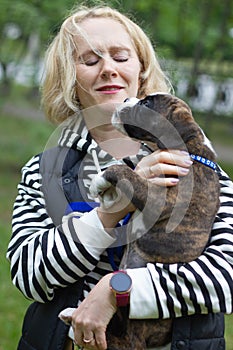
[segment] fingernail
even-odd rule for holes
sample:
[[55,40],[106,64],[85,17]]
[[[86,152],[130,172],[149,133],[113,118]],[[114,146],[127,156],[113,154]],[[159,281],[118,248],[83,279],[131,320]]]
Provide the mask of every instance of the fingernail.
[[189,169],[187,168],[181,168],[181,172],[185,174],[189,172]]
[[175,184],[179,182],[179,179],[177,178],[173,178],[175,179],[171,179],[171,183]]
[[184,163],[188,165],[192,165],[193,163],[193,161],[189,159],[185,160]]
[[189,155],[189,153],[187,152],[188,151],[182,150],[180,152],[185,155]]

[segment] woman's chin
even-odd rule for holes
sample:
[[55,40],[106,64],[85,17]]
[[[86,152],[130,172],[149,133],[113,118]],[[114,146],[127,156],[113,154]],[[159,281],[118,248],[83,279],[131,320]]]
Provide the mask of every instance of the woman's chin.
[[98,127],[102,125],[111,123],[111,119],[113,114],[116,109],[121,103],[117,102],[113,102],[109,103],[110,102],[106,103],[97,104],[93,106],[82,110],[82,113],[86,124],[89,129],[94,127]]

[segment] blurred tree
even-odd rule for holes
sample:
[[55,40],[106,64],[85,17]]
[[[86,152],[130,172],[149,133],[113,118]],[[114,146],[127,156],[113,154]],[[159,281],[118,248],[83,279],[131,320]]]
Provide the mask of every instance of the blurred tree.
[[[3,86],[2,93],[8,93],[10,86],[11,79],[10,78],[9,70],[15,68],[20,59],[25,52],[27,43],[31,29],[34,23],[33,18],[37,19],[36,18],[35,13],[33,7],[22,2],[2,0],[0,7],[0,39],[1,43],[0,48],[0,63],[1,63],[3,79],[2,78]],[[13,68],[12,63],[15,63]],[[12,71],[12,76],[14,73]]]
[[207,57],[213,59],[217,58],[220,50],[224,59],[232,60],[233,50],[232,39],[229,34],[230,29],[233,28],[233,0],[199,0],[198,6],[196,0],[167,0],[159,1],[149,0],[145,1],[141,0],[134,1],[126,1],[124,6],[127,8],[129,2],[132,12],[136,12],[138,18],[143,18],[143,23],[147,23],[146,27],[150,31],[155,43],[158,43],[160,47],[165,48],[172,58],[192,58],[195,56]]
[[[166,59],[177,59],[193,60],[192,69],[195,76],[200,70],[200,62],[204,59],[220,62],[224,60],[232,61],[233,53],[233,38],[229,35],[233,30],[233,16],[232,12],[233,0],[199,0],[198,6],[196,0],[165,0],[161,1],[149,0],[110,0],[106,2],[130,14],[145,30],[151,38],[160,56]],[[6,92],[11,84],[9,71],[14,66],[17,71],[18,63],[25,59],[31,62],[32,67],[38,67],[38,62],[48,43],[55,33],[69,10],[81,1],[69,0],[59,0],[55,2],[48,0],[1,0],[0,7],[0,62],[2,70],[2,84]],[[83,4],[90,5],[102,4],[97,0],[85,0]]]
[[[71,8],[74,2],[73,0],[57,0],[53,2],[45,0],[1,0],[0,9],[0,62],[2,73],[2,85],[1,89],[2,94],[8,94],[11,88],[12,78],[16,76],[22,67],[22,60],[31,65],[31,69],[36,73],[38,69],[38,63],[40,59],[41,52],[44,51],[45,46],[48,41],[49,33],[54,34],[59,23],[58,22],[66,13],[67,9]],[[32,73],[32,79],[36,75]]]

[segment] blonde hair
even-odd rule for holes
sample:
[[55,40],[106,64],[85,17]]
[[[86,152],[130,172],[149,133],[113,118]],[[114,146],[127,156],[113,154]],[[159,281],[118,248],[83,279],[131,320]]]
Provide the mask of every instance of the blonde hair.
[[77,84],[75,62],[77,50],[77,46],[75,43],[75,35],[80,32],[78,25],[87,18],[110,18],[119,22],[123,25],[130,36],[135,47],[141,65],[140,82],[140,86],[137,97],[142,98],[153,92],[160,91],[169,92],[169,86],[168,81],[163,72],[160,66],[151,42],[149,38],[139,26],[129,18],[118,11],[107,6],[98,6],[89,8],[85,6],[81,6],[72,13],[63,23],[58,33],[48,48],[45,58],[45,75],[42,87],[42,102],[47,118],[54,123],[60,123],[78,111],[80,107],[76,91]]

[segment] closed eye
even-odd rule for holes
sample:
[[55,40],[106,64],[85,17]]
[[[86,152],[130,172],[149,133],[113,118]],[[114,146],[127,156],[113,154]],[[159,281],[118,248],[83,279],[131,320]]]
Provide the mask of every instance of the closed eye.
[[127,62],[130,56],[130,53],[128,49],[116,48],[112,48],[110,52],[112,59],[118,62]]
[[[105,55],[101,52],[97,50],[96,51],[92,51],[85,54],[79,57],[79,61],[81,64],[85,64],[87,66],[93,66],[97,64],[104,56]],[[128,49],[126,49],[112,48],[109,53],[112,59],[117,62],[126,62],[128,61],[130,57],[130,53]]]
[[99,62],[99,58],[97,55],[96,57],[86,58],[82,58],[79,60],[81,64],[83,64],[87,66],[93,66]]
[[88,60],[83,63],[88,66],[93,66],[99,62],[99,59],[91,59],[93,60]]
[[127,62],[129,58],[128,57],[120,56],[116,56],[118,57],[113,57],[114,60],[118,62]]
[[[101,58],[98,57],[94,58],[88,59],[84,61],[83,59],[82,62],[82,63],[88,66],[93,66],[97,64]],[[119,62],[127,62],[129,58],[128,57],[118,56],[120,57],[116,56],[118,57],[112,57],[114,61]]]
[[98,63],[101,57],[96,53],[92,51],[79,57],[79,62],[82,64],[84,64],[88,66],[92,66]]

